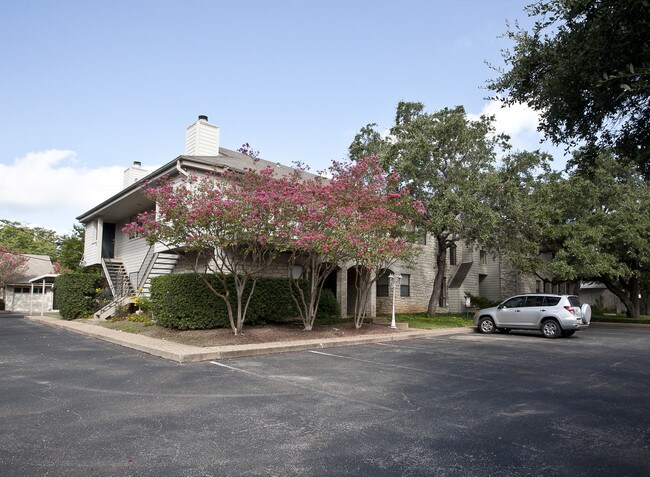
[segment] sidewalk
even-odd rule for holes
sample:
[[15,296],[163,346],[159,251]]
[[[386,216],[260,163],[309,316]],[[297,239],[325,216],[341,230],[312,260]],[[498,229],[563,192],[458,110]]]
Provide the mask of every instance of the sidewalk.
[[114,330],[91,324],[64,320],[46,316],[24,316],[28,320],[71,331],[181,363],[215,360],[261,355],[294,351],[340,347],[420,338],[432,336],[473,332],[472,328],[449,328],[433,330],[419,330],[397,331],[387,328],[386,335],[371,335],[359,337],[346,337],[327,339],[316,339],[286,342],[279,342],[211,347],[201,347],[186,345],[135,334]]

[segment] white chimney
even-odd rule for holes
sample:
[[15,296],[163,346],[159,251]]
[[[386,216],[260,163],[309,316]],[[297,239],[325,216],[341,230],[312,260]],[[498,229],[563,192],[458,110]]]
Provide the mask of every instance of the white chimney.
[[218,126],[208,123],[208,117],[204,115],[200,115],[197,120],[188,126],[186,130],[186,138],[185,155],[196,156],[215,156],[219,155],[220,137],[220,129]]
[[132,166],[124,171],[123,182],[123,188],[126,188],[136,182],[143,178],[147,175],[149,171],[141,167],[141,162],[137,161],[134,161]]

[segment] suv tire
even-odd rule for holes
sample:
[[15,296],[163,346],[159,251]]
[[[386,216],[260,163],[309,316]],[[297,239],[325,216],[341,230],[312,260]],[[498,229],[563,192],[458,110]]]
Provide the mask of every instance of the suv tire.
[[545,338],[555,339],[562,335],[562,330],[559,324],[556,320],[552,319],[545,319],[542,323],[540,330]]
[[492,318],[488,316],[484,316],[479,319],[477,327],[478,331],[485,334],[490,334],[495,332],[496,328],[495,324]]

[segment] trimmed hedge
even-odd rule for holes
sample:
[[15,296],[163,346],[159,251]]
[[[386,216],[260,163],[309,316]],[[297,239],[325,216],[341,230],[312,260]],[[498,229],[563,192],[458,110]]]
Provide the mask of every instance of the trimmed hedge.
[[55,286],[60,315],[64,320],[71,320],[92,314],[94,310],[94,300],[96,293],[96,289],[100,287],[101,279],[99,275],[84,273],[66,273],[55,278]]
[[[199,275],[193,273],[162,275],[153,279],[151,286],[151,308],[157,323],[162,326],[181,330],[198,329],[209,329],[230,326],[224,301],[210,290]],[[245,324],[254,324],[263,321],[275,321],[299,316],[289,290],[289,286],[286,278],[262,277],[258,281],[247,312]],[[337,302],[330,290],[323,290],[318,316],[329,316],[337,313]],[[236,296],[233,279],[228,279],[233,310],[236,313]],[[221,285],[216,276],[208,274],[208,278],[216,289],[220,289]],[[249,292],[250,282],[244,296]]]

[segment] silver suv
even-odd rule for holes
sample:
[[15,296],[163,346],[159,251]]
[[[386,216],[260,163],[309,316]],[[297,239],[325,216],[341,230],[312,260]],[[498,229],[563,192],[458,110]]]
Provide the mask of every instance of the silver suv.
[[497,306],[480,310],[473,316],[478,331],[484,333],[492,333],[496,331],[507,333],[513,329],[538,330],[547,338],[567,337],[573,335],[575,331],[588,328],[591,317],[591,307],[587,304],[581,304],[577,296],[569,295],[545,294],[525,294],[509,298]]

